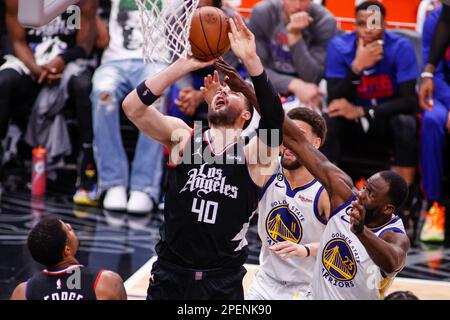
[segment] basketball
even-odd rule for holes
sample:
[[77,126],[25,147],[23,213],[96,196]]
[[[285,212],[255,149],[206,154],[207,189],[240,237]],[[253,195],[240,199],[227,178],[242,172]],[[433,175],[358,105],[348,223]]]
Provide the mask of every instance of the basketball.
[[228,36],[229,28],[229,18],[223,11],[215,7],[206,6],[197,9],[194,13],[191,26],[189,39],[193,56],[198,59],[204,61],[208,61],[219,57],[228,51],[230,47],[230,44]]

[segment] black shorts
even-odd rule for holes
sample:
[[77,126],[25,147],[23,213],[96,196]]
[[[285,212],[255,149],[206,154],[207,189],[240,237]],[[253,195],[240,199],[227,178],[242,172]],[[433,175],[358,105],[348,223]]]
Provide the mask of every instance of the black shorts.
[[242,281],[247,271],[243,266],[233,269],[194,270],[183,268],[164,262],[156,261],[153,265],[147,295],[147,300],[244,300],[243,286]]

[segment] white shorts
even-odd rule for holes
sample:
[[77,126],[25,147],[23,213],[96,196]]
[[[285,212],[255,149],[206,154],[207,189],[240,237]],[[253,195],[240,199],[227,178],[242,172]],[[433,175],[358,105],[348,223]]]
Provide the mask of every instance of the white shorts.
[[298,299],[305,296],[309,288],[309,284],[291,284],[284,282],[280,282],[270,277],[263,271],[260,268],[255,274],[252,283],[246,296],[246,300],[289,300]]

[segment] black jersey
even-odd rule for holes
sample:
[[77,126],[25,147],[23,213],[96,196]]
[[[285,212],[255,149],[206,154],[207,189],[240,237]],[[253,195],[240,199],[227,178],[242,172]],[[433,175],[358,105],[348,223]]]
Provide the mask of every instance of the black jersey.
[[98,272],[93,272],[89,268],[78,265],[73,265],[61,270],[44,270],[36,274],[26,282],[26,300],[96,300],[95,288],[102,271]]
[[245,237],[252,213],[256,210],[258,198],[259,189],[253,182],[248,171],[244,151],[245,141],[241,140],[230,145],[220,152],[214,154],[210,142],[210,131],[206,128],[197,128],[193,133],[182,154],[181,163],[176,165],[169,165],[168,174],[168,189],[166,194],[164,214],[165,221],[160,230],[161,239],[156,248],[158,259],[186,268],[197,269],[232,268],[241,266],[245,263],[248,253],[247,242]]
[[46,25],[34,28],[26,28],[26,40],[37,60],[45,61],[48,59],[52,58],[57,54],[61,53],[76,45],[76,41],[77,31],[76,26],[71,26],[70,23],[73,19],[70,18],[74,13],[65,12]]

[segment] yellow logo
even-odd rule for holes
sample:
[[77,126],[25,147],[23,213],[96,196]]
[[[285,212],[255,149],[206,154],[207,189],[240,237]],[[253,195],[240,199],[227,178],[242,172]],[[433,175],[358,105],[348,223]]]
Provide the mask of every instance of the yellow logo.
[[346,242],[342,239],[333,239],[327,243],[323,251],[322,257],[322,261],[324,266],[330,275],[337,280],[342,281],[348,281],[354,279],[357,270],[355,260],[352,252],[350,248]]
[[276,242],[289,241],[296,243],[300,243],[302,236],[302,228],[299,218],[285,205],[284,205],[273,208],[267,216],[266,221],[266,229],[269,236],[272,240]]

